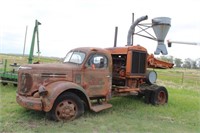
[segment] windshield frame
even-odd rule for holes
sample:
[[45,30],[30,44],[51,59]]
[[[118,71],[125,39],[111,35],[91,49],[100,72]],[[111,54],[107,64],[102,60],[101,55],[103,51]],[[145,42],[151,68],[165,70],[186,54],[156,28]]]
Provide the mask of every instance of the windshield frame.
[[[79,65],[83,64],[84,61],[86,57],[86,53],[84,51],[74,50],[76,51],[71,51],[67,53],[63,60],[63,62],[64,64],[69,63],[71,63]],[[77,56],[75,55],[79,55],[81,58],[81,60],[78,59],[78,61],[76,62],[77,61],[72,61],[72,59],[75,60],[77,60],[77,59],[74,59],[72,58],[74,57],[75,58],[74,55]],[[67,60],[65,59],[70,58]]]

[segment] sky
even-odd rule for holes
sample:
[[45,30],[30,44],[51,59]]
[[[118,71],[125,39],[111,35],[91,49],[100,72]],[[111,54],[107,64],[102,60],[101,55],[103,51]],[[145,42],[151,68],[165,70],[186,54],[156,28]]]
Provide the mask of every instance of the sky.
[[[117,46],[121,47],[126,45],[127,39],[127,34],[132,21],[132,13],[135,14],[134,18],[136,19],[147,14],[149,19],[143,22],[146,23],[151,23],[152,18],[161,17],[171,17],[171,26],[165,41],[169,39],[173,41],[200,42],[200,18],[198,13],[200,12],[200,0],[0,0],[0,53],[4,53],[23,54],[26,26],[28,27],[26,41],[26,48],[25,53],[29,54],[33,30],[36,19],[43,24],[39,26],[40,51],[42,56],[63,57],[66,55],[69,50],[78,47],[100,47],[102,48],[113,47],[114,39],[114,30],[117,25],[118,27],[118,39]],[[200,58],[200,46],[196,46],[177,44],[172,44],[171,48],[167,47],[168,55],[183,59],[188,58],[195,59]],[[146,48],[149,53],[154,53],[158,42],[138,36],[134,36],[134,45],[140,45]],[[150,28],[150,33],[154,34]],[[36,56],[36,48],[34,53]]]

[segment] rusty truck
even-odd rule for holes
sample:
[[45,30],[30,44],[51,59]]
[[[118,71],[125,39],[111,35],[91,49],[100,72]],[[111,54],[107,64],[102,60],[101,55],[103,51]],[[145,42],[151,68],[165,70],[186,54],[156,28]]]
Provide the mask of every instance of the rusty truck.
[[[77,118],[83,114],[86,109],[98,112],[112,107],[109,101],[112,97],[119,96],[138,95],[144,97],[146,103],[150,103],[154,105],[162,105],[168,102],[168,90],[163,86],[156,85],[157,75],[153,68],[160,68],[164,69],[173,67],[173,64],[156,59],[153,54],[149,54],[146,48],[139,45],[132,45],[133,40],[132,36],[135,32],[134,28],[142,21],[147,19],[147,16],[143,16],[135,21],[131,26],[128,33],[127,45],[123,47],[100,48],[92,47],[83,47],[72,49],[63,60],[63,63],[57,64],[29,64],[21,66],[18,71],[18,87],[16,99],[19,105],[26,108],[46,112],[51,119],[58,121],[68,121]],[[166,27],[169,28],[170,24],[168,18],[157,18],[152,20],[152,25],[157,27],[161,30]],[[166,49],[163,45],[164,37],[159,37],[158,42],[157,52],[166,53]],[[157,29],[155,30],[161,34],[163,33]]]

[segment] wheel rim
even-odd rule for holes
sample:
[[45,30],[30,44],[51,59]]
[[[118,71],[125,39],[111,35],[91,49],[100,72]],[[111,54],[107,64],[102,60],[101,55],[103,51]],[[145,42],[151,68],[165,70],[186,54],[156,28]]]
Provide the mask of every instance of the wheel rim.
[[160,91],[158,94],[158,103],[161,104],[165,104],[166,100],[166,95],[164,91]]
[[77,111],[77,106],[73,101],[69,100],[65,100],[61,102],[60,102],[56,108],[55,112],[56,114],[56,118],[57,116],[58,120],[72,120],[76,117]]

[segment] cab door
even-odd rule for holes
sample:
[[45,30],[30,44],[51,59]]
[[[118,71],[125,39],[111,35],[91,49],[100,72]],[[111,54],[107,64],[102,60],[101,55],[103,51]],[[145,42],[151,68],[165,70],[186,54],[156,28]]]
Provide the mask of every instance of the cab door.
[[109,71],[108,58],[103,54],[96,54],[98,53],[90,55],[90,56],[87,61],[85,65],[84,75],[83,80],[84,78],[84,83],[85,89],[89,97],[102,97],[106,96],[110,93],[111,89],[112,82],[111,77],[111,72]]

